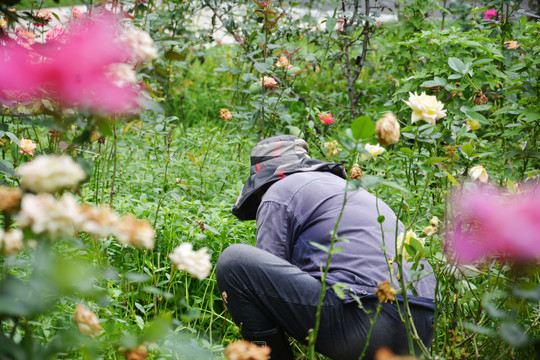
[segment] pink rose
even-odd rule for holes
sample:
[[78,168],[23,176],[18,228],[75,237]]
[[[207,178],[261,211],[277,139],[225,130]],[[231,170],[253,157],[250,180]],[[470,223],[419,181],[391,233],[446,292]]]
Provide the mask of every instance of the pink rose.
[[64,32],[62,28],[63,27],[54,27],[47,32],[46,36],[46,40],[49,41],[53,41],[55,40],[63,34]]
[[326,124],[329,125],[335,121],[331,113],[327,113],[319,115],[319,119],[321,122]]

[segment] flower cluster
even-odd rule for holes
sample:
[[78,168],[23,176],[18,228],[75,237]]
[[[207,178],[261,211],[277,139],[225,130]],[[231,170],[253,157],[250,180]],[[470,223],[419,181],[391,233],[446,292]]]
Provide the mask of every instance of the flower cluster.
[[540,187],[534,187],[517,194],[510,195],[491,187],[483,185],[466,190],[451,199],[453,213],[449,220],[451,226],[447,249],[454,253],[459,263],[466,263],[476,261],[485,257],[496,256],[511,260],[534,260],[540,258]]
[[172,254],[169,254],[169,258],[175,267],[182,271],[185,271],[201,280],[205,279],[209,274],[211,269],[210,256],[207,252],[207,248],[202,248],[196,251],[193,251],[192,243],[183,243],[175,248]]
[[409,101],[402,100],[413,110],[411,118],[411,122],[414,123],[420,120],[423,120],[434,126],[436,124],[436,120],[440,119],[446,116],[446,110],[443,110],[444,105],[439,101],[437,99],[435,96],[427,95],[424,92],[420,95],[409,93]]
[[81,167],[68,156],[40,156],[30,162],[22,165],[17,169],[17,173],[21,178],[22,187],[38,194],[26,194],[21,198],[20,192],[0,188],[0,196],[14,199],[8,202],[2,201],[0,210],[8,209],[17,206],[20,200],[20,211],[16,217],[16,222],[19,227],[31,229],[35,234],[45,233],[54,238],[60,235],[73,235],[78,232],[85,232],[95,238],[105,237],[114,235],[120,243],[152,249],[155,241],[155,231],[147,220],[140,220],[129,214],[120,217],[108,207],[102,206],[79,205],[72,193],[65,193],[58,199],[50,194],[69,188],[75,188],[86,176]]

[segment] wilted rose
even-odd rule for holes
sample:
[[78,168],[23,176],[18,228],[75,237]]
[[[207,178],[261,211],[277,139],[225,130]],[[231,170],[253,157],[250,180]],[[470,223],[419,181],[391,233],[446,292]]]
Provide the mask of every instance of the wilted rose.
[[400,133],[400,126],[395,116],[392,112],[388,112],[376,122],[375,129],[380,144],[386,146],[395,143],[399,141]]
[[262,83],[265,89],[273,89],[278,86],[278,84],[276,80],[272,77],[263,76]]

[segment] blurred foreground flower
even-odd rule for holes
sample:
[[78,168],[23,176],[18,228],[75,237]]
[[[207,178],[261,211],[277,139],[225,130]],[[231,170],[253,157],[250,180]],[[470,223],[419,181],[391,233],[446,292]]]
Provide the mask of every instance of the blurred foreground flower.
[[75,312],[74,317],[80,332],[85,335],[94,337],[99,335],[103,330],[96,315],[82,304],[77,304]]
[[205,279],[209,274],[211,269],[210,256],[207,252],[207,248],[204,247],[196,251],[192,251],[192,244],[187,242],[181,244],[173,250],[173,253],[169,254],[169,257],[174,266],[176,266],[179,270],[187,272],[201,280]]
[[452,226],[448,243],[448,249],[454,253],[458,261],[467,263],[491,256],[496,256],[512,260],[532,260],[540,258],[540,187],[534,187],[518,194],[508,195],[497,189],[486,186],[480,186],[464,192],[451,199],[453,211],[449,222]]
[[361,158],[363,162],[373,157],[374,158],[385,151],[385,149],[378,144],[375,145],[367,144],[365,146],[366,151],[370,154],[369,156],[365,154],[361,154]]
[[143,247],[149,249],[153,249],[155,241],[155,231],[148,220],[140,220],[130,214],[126,214],[120,218],[116,225],[114,233],[121,244],[130,244],[137,247]]
[[80,182],[86,178],[86,174],[80,166],[67,155],[63,155],[59,156],[55,155],[37,156],[33,161],[21,165],[15,172],[21,177],[22,187],[29,190],[37,193],[42,192],[53,193],[68,188],[76,188]]
[[408,230],[405,235],[403,232],[398,235],[397,240],[397,245],[398,253],[400,250],[404,259],[411,259],[413,255],[414,254],[410,254],[405,244],[410,245],[412,245],[411,240],[413,239],[419,242],[422,247],[425,245],[425,239],[421,238],[418,237],[412,230]]
[[62,27],[58,26],[49,30],[45,36],[47,41],[53,41],[57,39],[63,35],[64,31]]
[[133,56],[139,59],[140,54],[132,54],[128,45],[115,36],[119,31],[118,19],[110,15],[102,15],[90,19],[86,19],[70,25],[70,31],[63,34],[62,42],[54,41],[41,45],[35,49],[21,47],[5,36],[0,54],[0,98],[5,101],[39,99],[44,96],[50,96],[65,106],[88,108],[99,112],[110,113],[126,112],[138,107],[139,91],[131,86],[117,86],[107,75],[107,69],[111,64],[127,62]]
[[123,33],[123,42],[126,43],[130,51],[131,60],[135,65],[139,65],[150,61],[157,58],[158,56],[157,50],[154,46],[153,40],[148,33],[144,31],[133,26],[131,26]]
[[469,170],[469,174],[472,180],[474,181],[478,181],[482,183],[486,183],[488,180],[488,175],[486,170],[484,166],[482,165],[479,165],[475,166]]
[[20,153],[21,155],[25,154],[28,155],[33,156],[33,152],[37,146],[31,139],[20,138]]
[[20,230],[16,229],[12,229],[5,232],[0,228],[0,252],[6,255],[12,255],[16,254],[23,249],[23,234]]
[[98,206],[91,206],[87,204],[84,204],[79,207],[79,211],[81,216],[80,225],[80,231],[83,231],[94,237],[105,237],[111,235],[116,229],[119,216],[106,205]]
[[221,108],[219,112],[219,118],[220,118],[225,121],[229,121],[232,119],[232,115],[231,111],[225,108]]
[[11,188],[3,186],[0,186],[0,211],[11,211],[15,209],[19,204],[22,196],[22,191],[18,188]]
[[323,123],[329,125],[335,121],[331,113],[324,113],[319,115],[319,120]]
[[376,122],[375,129],[380,145],[386,146],[398,142],[400,135],[400,126],[395,116],[392,112],[388,112]]
[[411,118],[411,123],[414,123],[420,120],[423,120],[434,126],[436,124],[436,120],[440,119],[446,116],[446,110],[443,110],[443,105],[435,96],[427,95],[423,91],[420,96],[415,93],[414,94],[409,92],[409,101],[402,100],[413,110]]
[[76,18],[82,18],[84,17],[84,13],[81,9],[74,7],[72,10],[73,17]]
[[65,193],[58,201],[55,197],[49,194],[41,194],[35,195],[31,194],[27,194],[22,198],[21,205],[21,209],[16,218],[16,222],[19,227],[26,228],[30,228],[36,234],[40,234],[46,232],[53,237],[60,235],[72,235],[77,231],[78,225],[81,219],[76,200],[71,193]]
[[246,340],[236,341],[228,345],[225,350],[224,353],[227,359],[232,360],[265,360],[269,359],[271,351],[270,347],[266,346],[258,346]]
[[126,359],[127,360],[143,360],[147,358],[148,356],[148,351],[146,345],[142,344],[141,344],[134,348],[127,349],[123,348],[119,348],[118,351],[123,354]]

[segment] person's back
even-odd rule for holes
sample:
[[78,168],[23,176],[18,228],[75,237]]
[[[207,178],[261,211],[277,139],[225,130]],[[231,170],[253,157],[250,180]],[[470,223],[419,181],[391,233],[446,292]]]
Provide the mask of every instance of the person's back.
[[[328,254],[312,244],[314,242],[329,248],[335,225],[339,221],[335,247],[344,249],[332,255],[327,280],[328,285],[340,283],[348,287],[359,297],[374,293],[379,282],[390,281],[398,289],[397,264],[392,261],[392,275],[387,260],[394,259],[396,235],[403,231],[403,225],[397,221],[395,213],[380,199],[362,188],[345,191],[347,184],[346,180],[327,172],[293,174],[273,184],[266,192],[262,199],[257,216],[257,242],[256,246],[283,258],[319,280],[321,276],[321,266],[325,265]],[[424,271],[420,281],[414,281],[414,287],[419,296],[410,299],[412,303],[433,307],[435,280],[428,262],[423,262]],[[286,241],[276,243],[274,229],[279,226],[276,222],[287,221]],[[409,281],[409,270],[413,264],[403,261],[405,284]],[[345,192],[348,198],[343,209]],[[385,217],[381,225],[378,220],[381,216]],[[412,296],[410,289],[407,293]]]

